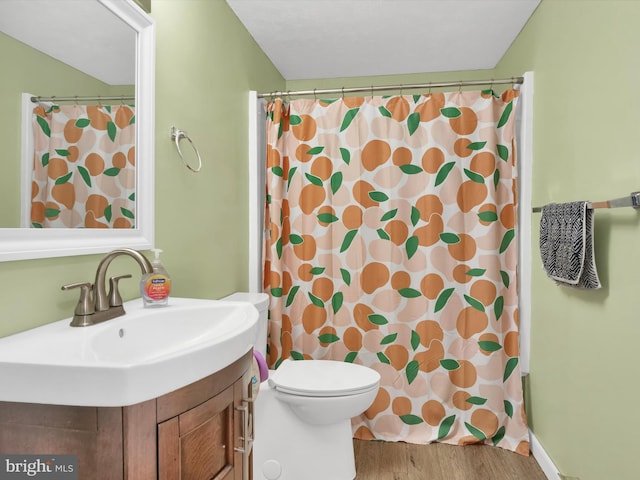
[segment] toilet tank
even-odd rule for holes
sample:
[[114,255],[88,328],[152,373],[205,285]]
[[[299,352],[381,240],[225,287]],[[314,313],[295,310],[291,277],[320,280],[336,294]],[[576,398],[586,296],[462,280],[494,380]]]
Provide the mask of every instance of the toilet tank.
[[260,293],[237,292],[221,299],[221,300],[232,301],[237,301],[248,302],[254,305],[257,310],[259,315],[258,320],[258,333],[254,350],[259,351],[266,360],[267,356],[266,353],[267,339],[268,319],[269,297],[266,293]]

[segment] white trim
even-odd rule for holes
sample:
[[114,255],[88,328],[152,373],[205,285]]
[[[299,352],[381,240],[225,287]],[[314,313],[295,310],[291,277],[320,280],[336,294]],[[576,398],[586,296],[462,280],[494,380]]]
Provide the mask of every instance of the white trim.
[[529,373],[530,367],[531,298],[532,245],[531,236],[531,204],[533,149],[533,105],[534,83],[533,72],[524,72],[524,82],[520,87],[517,127],[518,131],[517,138],[518,151],[517,156],[519,185],[518,196],[518,227],[519,249],[518,270],[519,292],[519,322],[520,344],[520,368],[523,375]]
[[248,254],[249,262],[249,292],[256,293],[262,292],[262,262],[264,222],[264,207],[266,172],[264,167],[266,160],[265,101],[257,97],[257,91],[251,90],[249,94],[249,156],[249,250]]
[[559,476],[559,471],[548,454],[532,431],[529,429],[530,441],[530,449],[532,454],[541,468],[548,480],[558,480]]
[[258,151],[257,100],[257,91],[251,90],[249,93],[248,110],[249,124],[248,152],[249,196],[249,219],[248,264],[249,292],[258,292],[259,284],[260,280],[259,275],[260,253],[262,249],[259,245],[260,239],[259,230],[258,199],[258,182],[259,174]]
[[34,106],[31,100],[32,94],[28,93],[22,93],[21,98],[21,171],[20,194],[20,228],[30,228],[31,193],[31,189],[33,166],[34,142],[32,115]]
[[46,229],[24,228],[0,228],[0,261],[7,261],[103,253],[124,246],[141,250],[153,248],[154,242],[154,150],[155,118],[154,109],[155,87],[155,21],[131,0],[97,0],[136,31],[136,163],[137,170],[136,179],[136,228],[128,230],[122,229]]

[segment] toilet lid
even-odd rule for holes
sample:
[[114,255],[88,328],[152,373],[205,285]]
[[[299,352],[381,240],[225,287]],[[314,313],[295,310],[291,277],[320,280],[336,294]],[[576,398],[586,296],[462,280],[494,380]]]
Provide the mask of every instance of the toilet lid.
[[378,386],[380,379],[379,373],[372,369],[359,365],[340,361],[322,360],[294,361],[286,359],[279,367],[269,380],[271,385],[279,391],[296,395],[313,396],[319,397],[326,396],[342,396],[358,394],[372,389]]

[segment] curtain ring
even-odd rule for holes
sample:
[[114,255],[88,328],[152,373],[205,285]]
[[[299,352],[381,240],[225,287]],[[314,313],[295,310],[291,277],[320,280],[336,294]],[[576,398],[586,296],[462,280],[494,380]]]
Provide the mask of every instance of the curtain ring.
[[432,94],[432,82],[429,82],[428,87],[428,95],[431,96]]
[[403,94],[404,85],[402,84],[401,83],[400,88],[399,95],[402,96]]
[[[177,150],[181,159],[186,167],[192,172],[197,173],[201,170],[202,166],[202,162],[200,154],[197,148],[190,138],[186,132],[176,128],[177,127],[171,126],[171,138],[174,142]],[[184,159],[179,143],[181,139],[185,139],[189,141],[197,157],[198,161],[198,166],[194,168]]]
[[373,100],[374,94],[374,87],[375,86],[371,85],[371,100]]
[[341,89],[342,93],[342,98],[344,101],[345,96],[344,89],[344,85]]
[[316,92],[316,88],[314,88],[313,91],[314,99],[317,100]]
[[74,102],[76,106],[79,106],[78,98],[77,94],[74,98]]
[[461,91],[463,83],[462,81],[459,81],[459,93],[461,93]]

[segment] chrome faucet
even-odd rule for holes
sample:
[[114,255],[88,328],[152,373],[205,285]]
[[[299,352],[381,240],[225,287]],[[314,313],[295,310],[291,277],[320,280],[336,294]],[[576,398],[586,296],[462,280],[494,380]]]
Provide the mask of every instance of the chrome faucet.
[[118,281],[123,278],[131,278],[130,274],[115,276],[109,279],[110,288],[108,295],[106,288],[106,271],[112,260],[117,257],[123,255],[132,257],[139,265],[143,274],[153,273],[153,268],[150,262],[141,252],[127,248],[113,250],[100,261],[97,269],[94,284],[87,282],[75,283],[63,286],[62,290],[77,288],[81,289],[80,298],[75,309],[71,326],[90,326],[125,314],[122,299],[118,290]]

